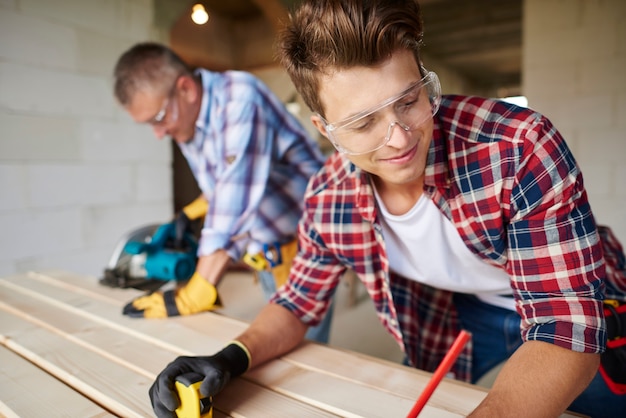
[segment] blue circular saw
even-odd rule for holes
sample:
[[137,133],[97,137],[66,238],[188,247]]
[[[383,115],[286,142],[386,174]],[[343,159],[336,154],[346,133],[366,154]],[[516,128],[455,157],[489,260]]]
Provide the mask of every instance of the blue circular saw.
[[143,290],[155,290],[168,281],[186,281],[192,276],[196,268],[198,243],[196,238],[191,231],[187,230],[182,233],[176,231],[176,226],[174,222],[163,224],[152,224],[141,227],[129,233],[119,241],[113,254],[104,272],[104,276],[99,283],[112,287],[119,287],[124,288],[131,287]]

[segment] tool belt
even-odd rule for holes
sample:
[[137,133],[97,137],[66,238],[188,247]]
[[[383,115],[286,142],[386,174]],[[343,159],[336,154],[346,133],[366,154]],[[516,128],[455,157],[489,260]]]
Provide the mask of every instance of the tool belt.
[[278,243],[270,244],[264,244],[262,251],[256,254],[252,254],[246,253],[242,259],[245,263],[256,271],[271,271],[274,277],[277,289],[283,285],[287,280],[293,259],[295,258],[298,248],[296,239],[283,244]]
[[601,356],[601,362],[599,370],[607,385],[614,394],[621,395],[626,394],[626,303],[615,300],[604,300],[604,311],[607,328],[607,346],[606,350]]

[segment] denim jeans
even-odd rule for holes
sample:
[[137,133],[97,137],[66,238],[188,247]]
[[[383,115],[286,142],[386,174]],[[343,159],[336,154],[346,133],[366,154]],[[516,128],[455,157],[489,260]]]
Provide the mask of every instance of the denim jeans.
[[[328,343],[330,335],[330,329],[334,307],[334,300],[333,300],[330,307],[322,321],[319,325],[309,328],[304,338],[324,344]],[[265,298],[269,300],[277,290],[273,274],[268,271],[257,271],[258,275]]]
[[[520,332],[520,317],[516,312],[484,303],[474,296],[456,293],[453,298],[458,312],[462,328],[472,333],[473,338],[472,379],[474,383],[490,369],[508,358],[522,343]],[[572,404],[567,410],[591,416],[593,418],[626,417],[626,395],[616,395],[607,387],[600,373],[598,372],[588,387]]]

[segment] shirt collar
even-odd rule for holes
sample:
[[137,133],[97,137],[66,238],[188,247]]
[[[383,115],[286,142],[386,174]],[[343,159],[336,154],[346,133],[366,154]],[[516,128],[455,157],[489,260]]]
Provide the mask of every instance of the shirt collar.
[[429,148],[425,172],[424,185],[444,188],[448,188],[450,184],[449,162],[448,155],[447,142],[441,124],[440,117],[434,117],[433,136]]

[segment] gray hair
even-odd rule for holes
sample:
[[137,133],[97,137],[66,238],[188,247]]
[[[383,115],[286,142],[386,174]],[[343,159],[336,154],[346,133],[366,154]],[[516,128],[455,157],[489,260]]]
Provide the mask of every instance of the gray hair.
[[150,90],[164,93],[173,86],[179,76],[192,74],[192,70],[182,59],[166,46],[157,43],[147,42],[135,45],[121,55],[114,69],[114,93],[117,100],[124,106],[129,104],[134,96],[139,91],[146,91]]

